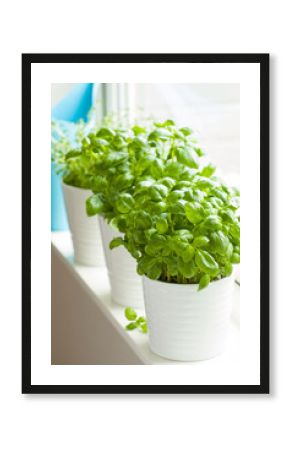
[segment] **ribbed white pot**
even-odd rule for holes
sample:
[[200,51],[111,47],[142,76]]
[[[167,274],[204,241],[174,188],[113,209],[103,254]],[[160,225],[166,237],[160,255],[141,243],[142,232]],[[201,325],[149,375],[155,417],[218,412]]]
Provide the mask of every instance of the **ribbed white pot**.
[[114,302],[123,306],[140,307],[144,307],[142,283],[142,278],[136,273],[136,261],[124,247],[122,246],[110,250],[109,245],[111,241],[114,237],[123,235],[106,223],[106,221],[100,216],[99,220],[102,237],[104,251],[111,288],[111,295]]
[[105,262],[102,245],[101,235],[97,216],[88,217],[86,213],[86,200],[91,194],[90,190],[70,186],[62,183],[63,190],[67,214],[74,250],[74,258],[75,262],[86,266],[103,267],[105,266]]
[[144,297],[149,336],[149,346],[154,353],[169,359],[181,361],[190,361],[210,359],[221,353],[224,349],[228,332],[232,303],[232,296],[234,284],[234,277],[230,276],[221,280],[210,283],[208,287],[198,292],[198,285],[180,285],[151,280],[143,276]]

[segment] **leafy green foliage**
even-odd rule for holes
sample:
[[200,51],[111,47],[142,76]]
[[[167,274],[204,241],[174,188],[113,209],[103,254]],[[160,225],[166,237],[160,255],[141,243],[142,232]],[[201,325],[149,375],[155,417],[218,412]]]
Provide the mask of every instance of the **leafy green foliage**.
[[137,314],[131,307],[127,307],[124,312],[125,313],[125,317],[129,320],[132,321],[137,319]]
[[172,121],[157,123],[148,128],[137,125],[127,131],[116,129],[101,130],[96,136],[106,140],[108,144],[100,146],[94,135],[83,143],[82,153],[91,154],[94,159],[93,195],[88,203],[94,203],[97,194],[105,204],[96,206],[95,211],[100,207],[100,212],[107,220],[112,222],[125,236],[111,242],[111,248],[123,245],[137,261],[137,272],[152,279],[175,283],[190,283],[199,284],[199,289],[204,289],[210,282],[229,275],[232,271],[232,264],[239,262],[240,229],[239,214],[239,191],[230,188],[214,175],[216,169],[211,164],[203,165],[200,156],[202,154],[190,129],[186,128],[178,129]]
[[104,202],[99,194],[95,194],[93,195],[87,199],[86,204],[86,211],[88,216],[92,216],[100,213],[103,212],[104,208]]
[[[92,140],[96,148],[100,150],[105,150],[108,146],[108,142],[112,140],[115,132],[109,127],[120,123],[120,121],[113,115],[108,116],[101,121],[97,119],[96,106],[93,106],[88,114],[87,121],[81,120],[75,123],[68,122],[60,120],[53,120],[51,123],[51,139],[52,159],[56,173],[61,174],[63,180],[66,184],[80,188],[91,189],[93,183],[95,178],[95,174],[92,170],[95,165],[94,157],[88,152],[82,150],[83,143]],[[115,141],[116,147],[120,148],[122,137],[120,136],[119,141]],[[126,119],[125,116],[122,120]]]
[[83,139],[92,131],[96,130],[99,126],[94,117],[95,111],[93,107],[89,114],[88,121],[87,123],[80,119],[77,123],[69,123],[69,122],[53,120],[51,123],[51,137],[52,159],[57,173],[61,174],[62,178],[65,183],[76,187],[89,188],[91,179],[88,169],[87,161],[83,157],[81,149]]
[[127,307],[124,312],[125,316],[125,317],[131,322],[126,325],[126,330],[131,331],[135,329],[139,329],[142,333],[147,333],[148,329],[147,328],[147,322],[145,317],[143,316],[138,316],[135,310],[130,307]]
[[77,148],[71,148],[66,153],[64,160],[64,182],[89,188],[92,192],[86,204],[88,215],[101,214],[124,234],[122,238],[116,238],[110,244],[111,249],[123,245],[137,261],[137,273],[153,279],[171,283],[190,283],[199,284],[199,289],[204,289],[210,282],[230,275],[233,264],[239,263],[240,251],[239,191],[225,185],[215,174],[215,168],[212,164],[204,163],[202,158],[203,154],[190,128],[178,128],[171,119],[161,123],[151,123],[145,126],[138,124],[128,128],[104,125],[82,138],[81,145]]
[[199,290],[206,288],[210,282],[210,275],[206,273],[200,278],[199,285]]
[[113,239],[110,243],[110,249],[112,249],[120,246],[123,245],[123,239],[121,237],[117,237]]
[[[177,176],[174,184],[164,190],[159,188],[163,181],[158,180],[152,183],[145,189],[140,190],[136,189],[132,196],[135,202],[133,207],[126,215],[126,223],[123,244],[137,260],[137,270],[140,275],[145,275],[152,279],[177,283],[194,283],[199,284],[199,289],[205,289],[210,282],[230,275],[232,271],[232,264],[239,263],[239,236],[240,222],[238,208],[238,192],[227,187],[218,178],[211,178],[210,183],[203,183],[202,177],[198,174],[193,174],[189,185],[180,183],[185,175]],[[192,200],[185,200],[185,195],[189,189],[192,193]],[[152,195],[155,187],[161,197]],[[156,210],[155,206],[162,204],[162,212]],[[193,199],[198,197],[198,202]]]
[[[71,153],[73,159],[78,159],[77,164],[83,168],[89,187],[94,194],[87,202],[87,211],[89,215],[102,214],[109,221],[113,221],[120,231],[125,232],[127,220],[127,215],[133,211],[137,202],[142,198],[142,210],[139,215],[134,217],[134,223],[139,222],[140,228],[149,229],[152,221],[146,209],[149,204],[151,210],[160,215],[159,222],[157,226],[160,234],[166,233],[168,228],[167,218],[161,216],[166,204],[161,200],[168,195],[175,183],[175,174],[178,173],[186,179],[198,172],[199,158],[196,153],[196,141],[191,131],[184,133],[180,132],[172,120],[168,120],[162,123],[150,123],[145,126],[135,125],[131,128],[103,127],[83,139],[80,151]],[[179,207],[174,205],[174,194],[172,191],[172,208]],[[187,166],[181,162],[184,158],[187,162]],[[173,179],[169,175],[173,173]],[[157,273],[156,267],[153,273]],[[69,156],[67,161],[72,160]]]

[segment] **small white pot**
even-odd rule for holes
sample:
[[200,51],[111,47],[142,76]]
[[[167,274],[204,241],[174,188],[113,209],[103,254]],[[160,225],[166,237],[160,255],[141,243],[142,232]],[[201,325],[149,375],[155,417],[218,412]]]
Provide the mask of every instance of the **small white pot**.
[[210,283],[208,287],[198,292],[198,285],[190,285],[174,284],[151,280],[143,276],[144,297],[149,336],[149,346],[154,353],[169,359],[181,361],[192,361],[209,359],[218,355],[223,351],[226,341],[232,305],[232,296],[235,278],[232,276]]
[[62,183],[63,190],[67,214],[74,250],[74,258],[75,262],[86,266],[103,267],[105,266],[105,262],[102,245],[98,219],[97,216],[88,217],[86,213],[86,200],[91,194],[90,190],[70,186]]
[[99,220],[106,263],[111,286],[111,295],[114,302],[123,306],[129,306],[139,308],[144,306],[142,284],[142,278],[136,273],[136,261],[123,246],[118,247],[111,250],[109,247],[111,240],[115,237],[123,235],[105,222],[106,221],[100,216]]

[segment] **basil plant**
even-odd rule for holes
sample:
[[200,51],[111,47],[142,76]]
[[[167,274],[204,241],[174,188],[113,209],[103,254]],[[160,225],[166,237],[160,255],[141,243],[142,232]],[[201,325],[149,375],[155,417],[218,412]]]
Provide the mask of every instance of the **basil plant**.
[[115,238],[110,245],[111,249],[123,244],[137,261],[137,270],[140,275],[145,275],[152,279],[170,283],[189,284],[199,284],[199,289],[205,288],[212,280],[218,280],[231,274],[235,263],[240,263],[240,222],[238,213],[239,203],[239,194],[237,190],[229,188],[217,178],[208,176],[209,171],[198,173],[189,178],[181,165],[177,164],[174,172],[169,176],[165,169],[164,176],[158,180],[147,182],[140,182],[134,193],[130,198],[130,207],[127,211],[123,210],[115,220],[120,224],[124,234],[123,238]]
[[93,176],[94,161],[86,152],[82,152],[82,143],[90,133],[95,133],[103,125],[111,124],[117,121],[113,116],[108,116],[100,122],[97,118],[96,107],[93,105],[88,114],[87,121],[80,119],[76,123],[62,120],[52,120],[51,125],[51,135],[52,161],[54,165],[56,173],[60,174],[64,183],[79,188],[90,189]]
[[240,242],[239,192],[227,186],[218,178],[214,176],[215,169],[211,164],[205,165],[201,164],[203,153],[189,128],[177,128],[172,120],[168,120],[163,123],[156,123],[150,127],[135,126],[130,129],[114,129],[103,127],[83,141],[79,155],[71,155],[72,158],[82,158],[87,162],[91,178],[90,187],[94,193],[87,201],[87,215],[101,214],[125,235],[113,239],[110,245],[112,249],[122,244],[137,261],[137,272],[152,279],[170,283],[189,284],[199,284],[200,289],[205,288],[210,282],[230,275],[234,264],[239,262]]
[[[142,185],[145,190],[150,189],[151,184],[164,177],[168,177],[179,168],[182,172],[184,178],[189,179],[199,170],[200,158],[203,154],[195,139],[191,130],[187,128],[178,129],[172,121],[168,120],[163,123],[152,123],[145,127],[136,125],[131,128],[115,128],[103,127],[94,134],[90,134],[83,142],[81,150],[81,158],[87,161],[91,178],[90,187],[94,194],[87,201],[87,214],[91,216],[97,214],[101,214],[122,232],[126,231],[127,215],[135,204],[134,196]],[[156,198],[159,198],[158,190],[154,190]]]

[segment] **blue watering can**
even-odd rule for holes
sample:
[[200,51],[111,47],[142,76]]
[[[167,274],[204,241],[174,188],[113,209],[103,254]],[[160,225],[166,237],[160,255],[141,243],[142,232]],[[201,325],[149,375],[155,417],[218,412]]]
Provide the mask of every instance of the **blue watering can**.
[[[92,105],[93,96],[95,95],[96,87],[93,83],[79,83],[52,109],[52,119],[55,120],[66,121],[67,128],[70,132],[73,140],[73,133],[74,123],[81,119],[86,120],[88,111],[89,111]],[[64,202],[61,184],[61,177],[56,174],[53,162],[51,165],[51,230],[54,231],[67,230],[68,226]]]

